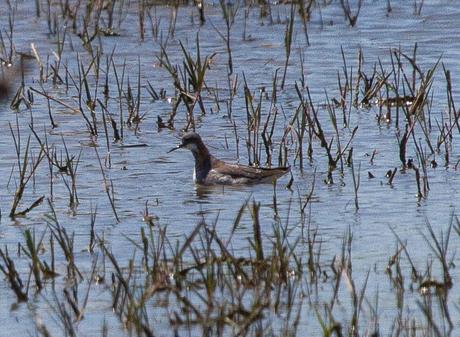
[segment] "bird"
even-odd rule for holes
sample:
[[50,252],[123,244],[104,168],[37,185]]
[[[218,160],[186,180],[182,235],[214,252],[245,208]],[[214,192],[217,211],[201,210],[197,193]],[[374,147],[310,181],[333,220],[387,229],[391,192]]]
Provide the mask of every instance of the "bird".
[[202,185],[230,185],[251,184],[268,182],[272,182],[290,171],[290,167],[263,168],[229,163],[223,161],[211,155],[208,149],[201,139],[200,135],[194,132],[188,132],[182,138],[180,144],[168,151],[168,153],[182,148],[189,149],[193,154],[195,161],[195,166],[193,175],[195,183]]

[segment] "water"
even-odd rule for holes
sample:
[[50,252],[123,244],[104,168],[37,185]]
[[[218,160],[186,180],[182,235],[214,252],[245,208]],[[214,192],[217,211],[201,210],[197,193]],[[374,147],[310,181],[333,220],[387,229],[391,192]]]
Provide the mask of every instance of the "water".
[[[58,127],[51,130],[46,99],[36,94],[32,110],[10,111],[8,102],[1,102],[0,127],[4,135],[0,139],[2,158],[0,162],[0,206],[2,211],[0,243],[13,253],[28,227],[39,237],[46,229],[45,217],[51,209],[45,202],[22,218],[11,220],[7,217],[17,184],[17,161],[9,125],[16,129],[16,117],[24,149],[30,130],[31,118],[38,135],[56,147],[58,155],[64,156],[63,138],[71,155],[81,156],[77,173],[78,208],[69,208],[69,194],[63,179],[71,180],[55,171],[51,177],[45,158],[26,190],[20,209],[24,209],[40,196],[51,198],[50,181],[53,180],[53,204],[60,222],[76,239],[75,249],[78,266],[86,276],[90,275],[93,257],[84,250],[88,246],[91,211],[97,208],[95,231],[106,240],[122,266],[137,253],[129,239],[140,242],[140,228],[148,226],[142,221],[146,203],[156,222],[168,226],[169,241],[183,240],[203,217],[209,223],[217,222],[216,231],[226,239],[230,234],[234,220],[244,200],[254,199],[261,203],[262,231],[269,234],[275,221],[272,185],[200,188],[192,182],[192,155],[186,151],[166,152],[178,143],[179,131],[185,124],[185,114],[182,106],[175,121],[176,131],[156,129],[157,116],[167,119],[172,106],[167,99],[153,102],[146,90],[148,80],[157,91],[164,88],[169,99],[174,93],[171,77],[159,64],[160,39],[155,39],[147,23],[145,41],[139,40],[137,4],[131,4],[130,8],[124,8],[119,37],[97,37],[93,45],[104,52],[102,68],[105,72],[105,56],[115,50],[114,59],[119,77],[125,64],[125,89],[128,75],[135,96],[139,68],[141,88],[140,114],[145,116],[137,132],[124,126],[124,144],[146,144],[146,147],[124,147],[119,144],[110,144],[111,167],[104,170],[107,180],[113,182],[116,209],[120,222],[116,221],[106,192],[96,150],[104,163],[107,151],[102,122],[98,124],[100,137],[91,137],[81,116],[56,103],[51,102],[52,114]],[[355,207],[351,168],[345,167],[343,176],[336,169],[333,185],[324,184],[327,174],[327,156],[315,139],[313,160],[304,159],[304,169],[300,169],[293,147],[288,155],[294,181],[292,190],[285,189],[290,177],[283,177],[277,184],[278,215],[283,222],[289,217],[292,239],[300,233],[299,196],[304,200],[315,180],[314,200],[307,209],[312,226],[318,230],[322,244],[322,260],[327,262],[340,253],[343,235],[350,229],[353,233],[353,274],[360,290],[368,270],[372,270],[366,291],[369,301],[379,292],[381,333],[388,334],[395,315],[395,297],[385,272],[389,257],[395,253],[396,239],[390,227],[405,241],[412,257],[421,270],[433,255],[421,233],[427,235],[426,222],[430,222],[436,233],[446,229],[451,217],[456,211],[459,181],[455,165],[459,157],[456,145],[455,129],[449,164],[444,167],[443,152],[436,156],[438,168],[428,168],[430,191],[426,197],[418,200],[414,172],[397,173],[392,186],[387,184],[386,171],[400,166],[395,124],[377,124],[378,107],[368,109],[352,109],[350,128],[339,129],[342,145],[347,143],[354,125],[359,127],[352,143],[356,168],[360,163],[359,211]],[[358,50],[362,49],[364,56],[364,71],[369,74],[379,59],[387,71],[391,69],[390,51],[399,48],[409,56],[416,42],[418,47],[417,64],[424,71],[433,66],[439,57],[452,76],[454,98],[458,97],[457,80],[459,40],[458,5],[449,1],[427,1],[424,5],[420,16],[414,15],[412,2],[394,2],[390,14],[386,10],[386,3],[374,1],[364,4],[355,27],[350,27],[345,20],[339,2],[313,10],[308,29],[310,46],[307,47],[300,20],[296,15],[292,51],[284,90],[278,92],[278,115],[273,139],[278,144],[299,103],[294,84],[300,81],[300,52],[304,58],[304,74],[329,141],[334,135],[326,109],[322,108],[328,97],[338,97],[337,74],[343,75],[342,47],[350,70],[356,73]],[[240,141],[237,149],[233,125],[227,114],[225,101],[228,96],[226,48],[217,31],[225,32],[219,3],[209,3],[206,7],[206,25],[199,26],[196,7],[179,7],[175,35],[168,40],[167,51],[173,65],[182,62],[179,41],[195,54],[195,40],[198,32],[202,57],[216,53],[206,74],[206,86],[219,90],[220,108],[218,112],[210,89],[202,91],[207,113],[201,116],[196,106],[196,128],[217,158],[227,160],[247,163],[248,157],[245,146],[246,116],[243,86],[243,73],[257,100],[259,89],[266,88],[269,97],[276,68],[280,82],[285,61],[284,34],[290,6],[272,5],[273,24],[266,18],[260,20],[258,7],[241,7],[232,30],[231,41],[234,72],[240,80],[233,106],[233,118]],[[50,286],[34,296],[32,289],[29,302],[18,305],[7,281],[0,282],[0,321],[4,326],[3,333],[23,335],[36,331],[35,321],[45,321],[55,336],[61,332]],[[30,52],[30,44],[34,43],[44,63],[48,57],[54,63],[57,37],[49,33],[45,17],[35,18],[33,5],[18,0],[13,39],[16,51]],[[84,319],[78,323],[78,335],[90,336],[100,334],[104,320],[115,335],[126,332],[111,309],[111,296],[104,285],[92,287]],[[445,84],[442,69],[438,67],[433,86],[431,141],[435,143],[439,133],[435,125],[448,119]],[[77,53],[87,68],[90,57],[77,36],[68,29],[62,60],[76,77],[78,68]],[[247,211],[234,237],[233,248],[237,254],[246,254],[252,231],[252,223]],[[53,86],[51,80],[43,85],[48,94],[78,109],[77,94],[73,87],[67,93],[63,85]],[[304,306],[300,326],[312,335],[321,335],[314,311]],[[111,67],[109,111],[118,121],[119,107],[116,78]],[[166,37],[171,6],[155,6],[160,29]],[[40,90],[38,66],[34,65],[26,77],[26,85]],[[1,34],[7,30],[8,7],[3,1],[0,5]],[[415,292],[405,310],[423,318],[415,303],[419,295]],[[450,301],[456,302],[459,294],[454,285],[459,273],[453,268],[454,289],[450,292]],[[28,272],[27,261],[23,257],[16,260],[19,271]],[[159,335],[168,335],[166,323],[158,319]],[[270,101],[264,99],[262,104],[263,122],[270,107]],[[415,148],[411,139],[407,156],[416,159]],[[457,308],[451,307],[455,327],[459,324]],[[458,236],[452,233],[451,254],[458,243]],[[64,274],[64,257],[57,260],[58,270]],[[344,318],[351,317],[345,300],[342,310]],[[31,135],[34,156],[38,153],[36,138]],[[273,159],[277,161],[280,148],[274,147]],[[66,280],[59,276],[55,282],[62,287]],[[377,153],[372,164],[369,157],[375,149]],[[349,297],[345,288],[341,290],[343,298]],[[105,75],[101,75],[99,97]],[[245,27],[243,19],[245,10],[248,14]],[[331,294],[326,282],[324,294]],[[59,17],[59,30],[65,25]],[[415,136],[424,139],[420,129]],[[370,171],[376,179],[367,179]],[[58,13],[58,6],[51,11]]]

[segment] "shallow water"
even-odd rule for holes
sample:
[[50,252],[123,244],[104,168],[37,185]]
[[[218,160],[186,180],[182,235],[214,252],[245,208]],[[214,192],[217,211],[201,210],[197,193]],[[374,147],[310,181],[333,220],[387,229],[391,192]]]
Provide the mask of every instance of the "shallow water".
[[[24,230],[31,227],[39,237],[46,229],[45,215],[51,210],[45,202],[21,219],[9,220],[8,215],[18,176],[15,170],[9,179],[17,160],[8,123],[15,128],[17,118],[23,146],[30,132],[31,118],[37,133],[64,154],[63,137],[71,155],[81,156],[77,174],[78,207],[70,209],[67,189],[60,174],[50,175],[47,164],[42,163],[26,191],[20,209],[24,208],[42,195],[50,199],[50,180],[53,181],[53,204],[61,224],[75,235],[78,266],[90,275],[93,258],[84,250],[89,242],[90,212],[97,207],[96,232],[106,240],[123,266],[135,255],[133,245],[128,239],[139,240],[140,228],[148,226],[141,220],[146,202],[159,223],[168,226],[169,240],[184,239],[202,218],[211,224],[217,219],[217,232],[224,237],[229,236],[237,213],[245,199],[254,199],[261,203],[261,228],[269,233],[274,222],[273,187],[269,184],[250,186],[199,188],[192,181],[193,157],[186,151],[166,152],[178,143],[179,129],[185,125],[185,113],[181,109],[175,121],[177,131],[157,130],[157,116],[167,119],[172,105],[166,100],[151,101],[146,89],[148,80],[157,91],[164,88],[169,98],[174,94],[171,78],[159,64],[160,45],[147,27],[145,41],[140,41],[135,7],[133,3],[121,25],[119,37],[100,37],[96,43],[107,56],[115,48],[115,62],[119,73],[126,62],[126,72],[135,93],[140,67],[141,97],[140,113],[145,115],[137,133],[125,126],[123,144],[146,144],[146,147],[124,147],[117,143],[110,144],[111,167],[104,172],[113,181],[116,209],[121,222],[116,221],[104,188],[104,182],[95,148],[103,160],[107,157],[106,139],[100,122],[100,136],[96,138],[89,135],[83,118],[56,103],[51,103],[53,117],[58,127],[51,130],[46,99],[36,94],[32,110],[11,111],[8,102],[0,102],[0,149],[2,156],[0,163],[0,205],[1,209],[0,244],[13,252],[22,240]],[[326,185],[327,159],[317,140],[314,144],[313,161],[304,158],[304,170],[295,159],[294,149],[287,155],[294,181],[291,191],[285,188],[290,176],[279,179],[276,189],[280,222],[288,219],[293,239],[300,231],[299,195],[305,199],[315,179],[314,199],[308,209],[312,226],[318,230],[322,243],[323,262],[340,253],[344,233],[350,228],[353,233],[353,274],[360,289],[368,270],[372,270],[366,293],[370,301],[378,291],[381,333],[389,335],[394,316],[395,300],[385,272],[389,257],[395,252],[396,240],[391,228],[407,243],[408,251],[421,269],[433,255],[421,233],[427,235],[426,222],[430,222],[436,233],[446,229],[456,209],[460,181],[455,166],[459,156],[454,132],[449,164],[444,167],[443,152],[436,156],[439,166],[428,170],[430,190],[426,198],[417,199],[414,171],[398,172],[391,186],[387,184],[386,171],[400,166],[396,125],[376,122],[378,107],[352,109],[350,128],[340,129],[341,143],[347,143],[354,125],[359,127],[352,143],[355,163],[360,165],[359,210],[355,208],[351,168],[345,167],[343,176],[336,169],[333,185]],[[339,2],[315,9],[308,27],[310,46],[307,46],[300,21],[296,19],[292,51],[284,91],[278,91],[278,114],[273,141],[278,144],[299,103],[294,84],[300,80],[300,51],[304,57],[304,74],[329,139],[334,136],[326,109],[321,108],[328,98],[338,97],[337,74],[343,74],[342,46],[349,67],[356,73],[358,50],[362,49],[364,56],[364,70],[369,73],[379,58],[386,69],[391,69],[390,49],[399,48],[410,56],[416,42],[418,46],[417,64],[425,71],[440,59],[451,72],[454,98],[458,97],[457,70],[460,66],[458,33],[460,8],[452,1],[426,1],[419,16],[413,14],[413,2],[394,2],[390,13],[386,13],[386,2],[365,2],[355,28],[346,24]],[[240,140],[237,150],[233,125],[228,117],[225,102],[228,96],[227,73],[227,55],[223,41],[212,26],[223,32],[224,24],[218,2],[206,5],[206,23],[200,28],[196,8],[189,6],[179,8],[175,34],[168,42],[167,50],[172,63],[181,63],[180,41],[195,53],[195,39],[198,31],[202,57],[216,53],[207,75],[207,87],[218,88],[221,110],[217,111],[213,98],[207,91],[203,94],[208,114],[201,116],[196,106],[196,129],[216,156],[226,160],[247,163],[245,102],[243,88],[243,73],[256,98],[260,88],[266,88],[269,97],[276,68],[281,79],[285,59],[284,42],[285,22],[291,7],[283,5],[272,5],[273,25],[267,18],[260,20],[257,7],[241,7],[232,31],[231,41],[234,71],[239,77],[239,87],[233,103],[233,117]],[[3,324],[3,333],[22,335],[35,332],[35,321],[54,317],[51,289],[46,289],[27,302],[14,306],[16,299],[4,278],[0,283],[0,320]],[[35,18],[33,6],[18,0],[13,42],[17,51],[30,53],[30,44],[34,43],[42,60],[53,59],[56,37],[49,34],[45,18]],[[93,289],[84,319],[78,324],[78,335],[91,336],[98,335],[105,320],[114,336],[126,332],[112,312],[110,295],[102,287]],[[446,85],[442,69],[438,67],[433,86],[431,118],[434,125],[431,140],[435,143],[439,133],[435,125],[447,117]],[[87,68],[89,57],[78,37],[68,30],[62,58],[76,75],[78,53]],[[233,240],[233,249],[244,255],[248,248],[248,238],[252,236],[252,223],[247,213]],[[43,86],[49,94],[77,108],[75,89],[66,92],[64,86],[53,86],[50,81]],[[304,308],[299,329],[313,335],[321,335],[314,311]],[[111,69],[109,111],[118,119],[117,83]],[[161,18],[160,29],[167,35],[170,6],[156,6],[156,17]],[[35,64],[26,77],[26,85],[39,89],[38,68]],[[7,31],[7,5],[3,1],[0,5],[1,32]],[[459,273],[453,268],[454,287],[450,293],[450,301],[458,303],[459,293],[455,286]],[[158,319],[158,335],[169,335],[166,324]],[[416,293],[404,310],[417,312]],[[458,308],[451,306],[455,327],[460,325]],[[27,260],[18,258],[18,270],[28,271]],[[51,321],[48,327],[59,336],[60,323]],[[249,39],[243,40],[243,12],[248,10],[245,35]],[[411,140],[407,154],[416,161],[415,148]],[[270,107],[270,100],[263,100],[263,121]],[[450,248],[459,244],[459,237],[453,234]],[[277,162],[279,148],[274,146],[273,163]],[[34,153],[38,152],[37,142],[32,134]],[[372,165],[369,157],[375,149],[377,153]],[[61,285],[66,281],[59,277],[55,282]],[[349,317],[344,302],[343,317]],[[376,179],[368,179],[368,172],[372,172]],[[414,317],[424,317],[419,311]],[[424,137],[419,130],[416,137]]]

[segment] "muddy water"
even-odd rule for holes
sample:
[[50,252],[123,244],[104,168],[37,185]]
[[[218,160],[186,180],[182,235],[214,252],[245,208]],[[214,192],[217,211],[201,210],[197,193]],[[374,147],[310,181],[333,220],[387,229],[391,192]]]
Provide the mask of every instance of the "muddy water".
[[[41,196],[51,198],[51,180],[53,189],[53,204],[60,222],[76,239],[76,258],[81,269],[89,275],[93,259],[84,249],[88,245],[91,210],[97,208],[96,231],[105,238],[122,265],[134,256],[134,246],[128,239],[138,240],[146,203],[157,222],[168,226],[169,240],[174,241],[188,235],[202,218],[211,223],[217,219],[217,232],[224,237],[228,236],[237,213],[244,200],[252,198],[261,203],[262,226],[268,233],[277,217],[289,223],[293,239],[301,230],[299,196],[304,200],[315,180],[314,198],[307,210],[312,227],[317,229],[321,238],[323,259],[329,261],[339,253],[344,233],[350,228],[353,233],[354,276],[360,287],[368,270],[372,270],[366,292],[371,300],[378,291],[381,332],[389,331],[395,316],[395,298],[385,274],[388,259],[395,249],[396,240],[391,228],[405,241],[413,259],[422,267],[432,254],[423,238],[428,220],[437,232],[446,228],[456,209],[460,183],[455,164],[460,156],[454,136],[450,163],[445,168],[442,153],[435,157],[440,166],[428,169],[430,191],[426,198],[417,199],[414,172],[397,173],[392,186],[387,184],[386,171],[400,166],[395,124],[377,124],[378,107],[351,109],[351,127],[340,129],[341,142],[347,143],[354,125],[359,127],[353,144],[355,164],[360,164],[359,210],[355,208],[351,168],[345,167],[343,175],[334,171],[334,184],[326,185],[327,160],[324,150],[315,142],[313,160],[305,159],[302,171],[292,149],[288,156],[294,181],[291,191],[285,188],[290,176],[280,179],[276,187],[278,215],[274,212],[272,185],[199,188],[192,181],[193,157],[186,151],[166,152],[178,142],[179,131],[157,130],[157,115],[166,119],[172,107],[168,99],[174,93],[170,76],[159,66],[160,38],[155,39],[150,28],[146,29],[145,41],[140,41],[135,5],[125,10],[118,37],[99,37],[95,43],[106,56],[113,51],[118,72],[126,64],[126,77],[137,91],[138,68],[141,68],[141,112],[145,117],[137,132],[124,127],[124,145],[146,144],[142,147],[126,147],[119,143],[110,144],[111,167],[105,170],[106,178],[113,181],[116,209],[120,222],[116,220],[104,189],[104,182],[95,148],[104,162],[108,157],[103,125],[99,124],[101,134],[98,138],[90,136],[81,115],[52,102],[52,113],[58,128],[51,129],[46,99],[37,95],[30,111],[22,106],[18,113],[10,110],[8,102],[0,102],[0,168],[1,246],[14,251],[18,242],[23,242],[23,231],[30,228],[39,236],[46,230],[45,216],[51,211],[46,201],[23,218],[12,221],[8,216],[18,177],[16,153],[9,126],[18,127],[24,149],[32,122],[37,133],[64,154],[63,138],[71,155],[81,156],[77,174],[78,207],[69,208],[69,194],[63,179],[70,179],[55,172],[50,176],[47,164],[42,164],[27,189],[21,207],[25,207]],[[364,70],[369,72],[378,60],[389,70],[391,64],[390,49],[400,48],[409,55],[418,43],[417,64],[425,71],[436,63],[439,57],[452,74],[454,95],[458,95],[457,85],[460,43],[458,39],[460,8],[451,1],[426,1],[420,15],[414,15],[412,2],[394,3],[388,14],[385,2],[368,2],[362,8],[356,27],[350,27],[344,19],[341,7],[337,3],[315,9],[308,27],[310,47],[306,45],[305,37],[298,17],[294,29],[293,46],[284,90],[278,92],[278,118],[273,138],[278,144],[299,103],[294,86],[301,78],[300,55],[304,56],[304,74],[329,139],[334,136],[327,111],[321,108],[328,98],[338,97],[337,74],[343,72],[342,46],[349,70],[356,72],[358,50],[362,49],[364,56]],[[172,63],[182,62],[179,40],[190,50],[195,50],[195,39],[198,31],[202,56],[216,53],[207,75],[207,86],[218,89],[220,111],[208,91],[204,96],[208,114],[197,118],[196,128],[215,155],[226,160],[247,163],[245,103],[243,89],[243,73],[255,95],[263,88],[271,95],[272,80],[277,68],[281,77],[285,58],[284,41],[285,23],[291,8],[279,5],[272,5],[272,24],[268,18],[260,19],[258,8],[241,7],[232,30],[231,40],[234,71],[239,77],[239,87],[233,103],[233,119],[240,142],[236,144],[233,124],[228,117],[225,101],[228,96],[227,74],[227,55],[224,44],[216,30],[225,31],[220,6],[210,3],[206,8],[206,25],[199,26],[196,8],[180,6],[174,36],[168,40],[167,51]],[[60,323],[49,318],[56,317],[52,291],[46,289],[19,306],[5,279],[0,284],[0,320],[4,334],[26,335],[35,331],[35,322],[42,320],[58,336]],[[33,7],[26,2],[18,1],[13,40],[16,51],[30,53],[30,44],[34,43],[43,62],[55,59],[56,36],[49,34],[45,18],[35,18]],[[102,289],[92,289],[85,317],[78,325],[79,335],[92,336],[99,334],[104,320],[116,336],[123,331],[118,320],[112,313],[110,295]],[[446,118],[447,100],[442,71],[439,67],[434,81],[431,117],[434,125]],[[86,66],[89,58],[78,37],[68,30],[62,60],[75,75],[78,68],[77,53]],[[246,252],[252,232],[251,220],[247,214],[234,239],[233,249],[242,254]],[[78,108],[75,90],[53,85],[50,81],[43,85],[49,94]],[[314,311],[305,308],[299,324],[313,335],[320,334]],[[167,35],[171,7],[157,6],[156,13],[160,30]],[[109,111],[118,118],[117,83],[111,69]],[[153,102],[146,89],[148,80],[157,91],[164,88],[168,97]],[[40,90],[37,65],[26,75],[26,85]],[[3,1],[0,5],[0,18],[2,33],[7,30],[8,7]],[[454,268],[454,290],[450,293],[452,302],[459,301],[455,285],[458,275]],[[178,130],[186,124],[182,110],[175,121]],[[404,310],[417,310],[417,293]],[[270,108],[270,100],[262,100],[263,120]],[[28,271],[27,261],[17,258],[18,270]],[[416,160],[415,148],[411,145],[407,154]],[[439,134],[434,126],[431,139],[434,143]],[[458,237],[453,234],[451,246],[459,245]],[[33,153],[37,154],[37,144],[32,134]],[[274,147],[273,158],[278,158],[279,148]],[[370,164],[370,156],[375,149],[375,160]],[[460,317],[453,306],[452,317]],[[368,171],[377,178],[369,180]],[[58,278],[56,282],[61,285],[66,281]],[[344,318],[349,317],[344,304]],[[242,20],[247,10],[247,21]]]

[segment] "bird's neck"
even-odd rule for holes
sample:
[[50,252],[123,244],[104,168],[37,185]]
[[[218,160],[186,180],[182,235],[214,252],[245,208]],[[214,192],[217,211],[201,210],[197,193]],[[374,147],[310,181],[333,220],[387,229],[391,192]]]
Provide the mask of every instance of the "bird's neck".
[[205,146],[198,146],[192,150],[193,155],[195,160],[195,180],[199,183],[203,183],[207,175],[211,169],[211,156],[209,152]]

